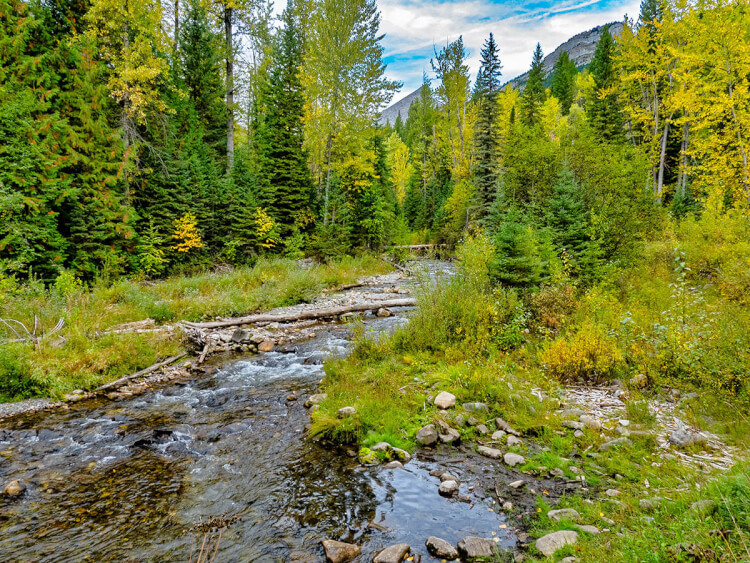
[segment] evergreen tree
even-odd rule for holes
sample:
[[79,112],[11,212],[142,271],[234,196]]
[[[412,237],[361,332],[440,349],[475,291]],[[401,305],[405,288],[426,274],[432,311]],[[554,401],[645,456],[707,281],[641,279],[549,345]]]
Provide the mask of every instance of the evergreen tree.
[[615,86],[617,81],[613,60],[615,53],[615,44],[607,25],[603,30],[592,61],[590,66],[590,70],[595,86],[593,99],[587,105],[587,114],[594,130],[601,139],[608,141],[619,141],[624,139],[622,113]]
[[287,8],[283,14],[284,27],[281,31],[273,59],[265,102],[267,107],[265,119],[265,131],[268,137],[267,148],[268,178],[273,199],[272,208],[273,215],[279,223],[282,236],[291,232],[297,217],[311,205],[312,187],[306,153],[303,148],[304,138],[303,116],[304,112],[304,93],[299,74],[302,58],[302,45],[293,9]]
[[536,286],[548,276],[548,265],[544,259],[539,236],[525,215],[515,207],[510,207],[503,212],[501,222],[498,226],[494,240],[496,250],[494,259],[490,267],[490,275],[496,280],[506,285],[514,287]]
[[583,191],[568,167],[564,166],[558,177],[551,197],[548,202],[547,223],[552,229],[554,243],[560,253],[564,252],[573,261],[575,266],[578,266],[581,258],[587,250],[587,246],[590,240],[588,213],[583,195]]
[[540,123],[540,113],[541,107],[546,100],[546,91],[544,86],[543,53],[540,44],[537,44],[533,57],[531,68],[528,77],[521,99],[521,119],[524,124],[528,126],[535,126]]
[[555,63],[551,83],[551,94],[559,100],[561,109],[563,115],[568,115],[572,104],[575,93],[575,78],[578,71],[574,63],[570,58],[567,52],[563,52]]
[[475,94],[479,103],[478,113],[474,128],[474,144],[475,156],[473,169],[478,202],[478,216],[484,217],[492,202],[497,188],[498,170],[500,155],[498,124],[498,102],[497,97],[500,90],[501,67],[497,47],[492,33],[485,42],[481,54],[481,63],[475,87]]

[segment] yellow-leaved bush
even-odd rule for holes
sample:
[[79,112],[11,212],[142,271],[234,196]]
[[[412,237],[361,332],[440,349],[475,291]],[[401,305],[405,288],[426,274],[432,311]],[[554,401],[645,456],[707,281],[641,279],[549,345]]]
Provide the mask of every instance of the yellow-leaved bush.
[[574,381],[580,379],[590,382],[599,382],[616,376],[619,369],[624,366],[624,358],[615,341],[602,326],[586,321],[575,333],[560,337],[551,342],[541,353],[541,358],[547,372],[561,381]]

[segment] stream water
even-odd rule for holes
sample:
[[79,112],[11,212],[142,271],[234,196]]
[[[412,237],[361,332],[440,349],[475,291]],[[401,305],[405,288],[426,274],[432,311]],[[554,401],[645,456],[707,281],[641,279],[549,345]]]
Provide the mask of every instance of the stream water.
[[[304,399],[316,390],[323,373],[321,361],[328,354],[346,354],[349,330],[343,325],[325,324],[312,340],[297,344],[295,350],[223,360],[214,373],[179,384],[169,384],[134,397],[114,401],[99,399],[73,404],[70,409],[15,418],[0,425],[0,483],[22,478],[29,488],[20,498],[0,497],[0,562],[189,561],[192,542],[200,541],[203,535],[187,530],[196,522],[225,513],[242,519],[224,532],[216,559],[217,563],[261,561],[325,561],[320,541],[327,538],[353,542],[363,546],[361,561],[370,561],[374,552],[393,543],[408,543],[429,562],[423,541],[432,534],[454,543],[468,535],[499,538],[500,546],[513,546],[516,538],[503,526],[506,519],[467,487],[473,473],[490,471],[449,453],[419,455],[402,469],[365,468],[342,449],[315,443],[304,436],[310,413],[303,406]],[[464,480],[461,492],[471,503],[438,496],[439,480],[428,473],[436,467],[448,468]],[[402,316],[366,319],[369,331],[391,330]]]

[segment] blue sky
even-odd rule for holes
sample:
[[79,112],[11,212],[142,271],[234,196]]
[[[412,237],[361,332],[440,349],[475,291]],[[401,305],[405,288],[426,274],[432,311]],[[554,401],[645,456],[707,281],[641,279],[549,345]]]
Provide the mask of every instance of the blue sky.
[[469,63],[473,74],[477,71],[481,46],[490,32],[494,33],[500,48],[504,82],[528,70],[535,45],[539,42],[546,55],[570,37],[600,24],[621,20],[626,14],[632,18],[638,15],[640,0],[565,0],[557,2],[543,1],[465,0],[378,0],[382,18],[381,31],[386,34],[383,41],[388,77],[404,82],[404,88],[394,97],[395,101],[421,86],[423,71],[431,75],[430,59],[434,53],[434,46],[438,49],[462,34],[470,56]]

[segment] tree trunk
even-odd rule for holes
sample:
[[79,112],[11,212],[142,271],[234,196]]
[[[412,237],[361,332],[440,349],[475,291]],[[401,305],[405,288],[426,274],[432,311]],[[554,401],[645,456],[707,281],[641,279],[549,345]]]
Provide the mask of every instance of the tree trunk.
[[657,201],[660,205],[662,203],[663,189],[667,144],[669,132],[670,118],[665,120],[660,146],[660,153],[656,191]]
[[218,321],[196,323],[183,321],[184,325],[193,328],[202,328],[207,329],[222,328],[262,322],[294,322],[304,320],[334,317],[351,312],[358,312],[396,307],[412,307],[416,305],[416,300],[412,298],[404,298],[389,300],[377,300],[349,305],[329,307],[289,313],[280,313],[272,314],[264,313],[243,317]]
[[232,30],[233,10],[225,4],[224,9],[224,18],[226,49],[226,102],[228,114],[227,119],[227,173],[231,172],[234,162],[234,112],[233,55],[233,44],[232,40],[233,34]]
[[178,50],[179,38],[179,0],[174,0],[174,48],[175,54]]
[[326,178],[324,194],[324,225],[328,225],[329,198],[331,175],[332,148],[333,138],[333,134],[330,134],[326,145]]
[[688,176],[687,165],[687,152],[689,144],[689,123],[685,122],[683,125],[683,136],[680,151],[680,167],[676,191],[679,198],[684,198],[686,195],[687,180]]

